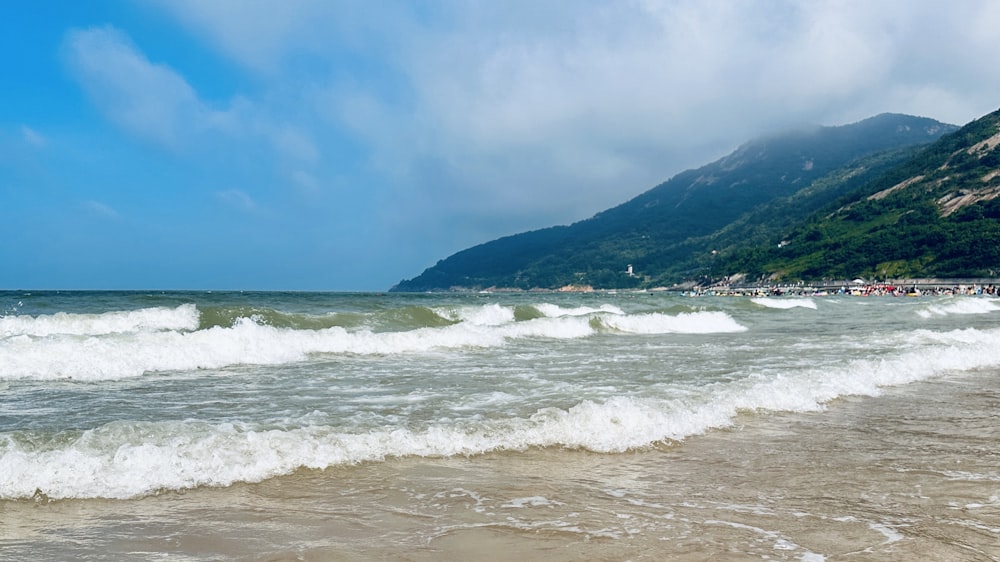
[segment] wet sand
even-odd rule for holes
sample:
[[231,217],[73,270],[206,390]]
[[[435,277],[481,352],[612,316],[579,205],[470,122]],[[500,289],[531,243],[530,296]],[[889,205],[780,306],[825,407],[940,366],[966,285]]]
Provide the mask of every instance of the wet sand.
[[297,473],[256,484],[176,492],[127,501],[88,500],[0,502],[0,559],[173,560],[642,560],[1000,560],[1000,374],[975,373],[890,389],[881,397],[840,399],[818,413],[767,415],[745,413],[734,427],[649,450],[616,455],[560,450],[533,450],[444,459],[410,458]]

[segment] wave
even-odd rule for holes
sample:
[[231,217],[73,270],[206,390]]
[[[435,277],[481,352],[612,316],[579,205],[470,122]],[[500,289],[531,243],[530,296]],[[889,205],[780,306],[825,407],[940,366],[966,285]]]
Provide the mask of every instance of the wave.
[[985,314],[1000,311],[1000,307],[995,299],[972,297],[974,298],[958,298],[947,304],[936,304],[930,305],[923,309],[916,311],[918,315],[924,318],[930,318],[934,316],[962,315],[975,314]]
[[249,319],[258,324],[280,328],[286,328],[310,330],[316,330],[334,327],[354,328],[364,326],[369,319],[368,315],[358,313],[342,312],[334,312],[323,314],[290,313],[265,307],[248,306],[226,307],[207,306],[199,308],[200,316],[199,329],[209,329],[215,327],[232,327],[243,319]]
[[437,311],[443,325],[398,331],[377,331],[336,326],[320,329],[292,329],[263,324],[257,316],[236,318],[231,327],[217,326],[196,330],[199,315],[192,304],[172,309],[148,309],[134,313],[110,313],[80,318],[53,317],[28,319],[14,336],[0,339],[0,380],[111,380],[135,377],[151,372],[225,368],[240,365],[274,365],[305,361],[317,354],[388,355],[471,348],[501,347],[511,340],[529,338],[568,339],[588,337],[603,328],[626,333],[645,334],[687,333],[701,334],[740,331],[745,329],[723,312],[624,315],[612,310],[585,317],[578,309],[546,309],[551,315],[517,322],[513,307],[490,305]]
[[677,333],[694,334],[727,333],[741,332],[747,329],[726,313],[718,311],[682,313],[675,315],[670,315],[659,313],[651,313],[622,316],[606,316],[599,319],[602,324],[612,329],[623,332],[638,334],[662,334]]
[[543,315],[549,317],[578,316],[583,316],[592,315],[598,313],[605,313],[617,315],[624,315],[625,313],[622,309],[616,306],[608,304],[604,304],[597,308],[584,306],[580,307],[567,308],[552,304],[544,303],[533,306]]
[[158,307],[127,311],[117,311],[98,314],[78,314],[61,312],[51,315],[25,316],[13,315],[0,317],[0,338],[7,338],[17,336],[92,335],[138,332],[150,332],[170,330],[181,331],[192,331],[198,329],[200,317],[197,308],[192,304],[186,304],[173,308]]
[[455,308],[447,308],[435,309],[436,314],[456,322],[464,322],[479,326],[497,326],[515,321],[515,309],[511,306],[504,306],[497,304],[491,304],[482,306],[467,306]]
[[615,454],[668,441],[680,441],[708,430],[730,426],[741,411],[816,411],[835,398],[848,395],[879,395],[884,387],[901,385],[947,374],[1000,366],[1000,349],[990,345],[1000,336],[1000,330],[967,329],[941,333],[919,330],[912,335],[912,347],[878,359],[857,359],[838,366],[748,376],[729,383],[711,385],[673,397],[614,396],[603,401],[586,400],[568,408],[543,408],[529,416],[490,420],[479,417],[437,422],[421,429],[399,426],[362,430],[331,426],[324,416],[284,421],[280,427],[237,423],[211,423],[193,420],[162,422],[113,422],[91,430],[45,436],[34,432],[15,432],[0,436],[0,499],[30,498],[38,490],[52,498],[130,498],[168,490],[178,490],[204,486],[227,486],[237,482],[255,482],[304,468],[322,469],[336,465],[383,460],[390,457],[475,455],[492,451],[521,450],[531,447],[561,447]]
[[238,365],[272,365],[304,361],[311,354],[352,354],[363,355],[417,352],[440,348],[499,346],[503,344],[503,333],[469,329],[439,329],[425,328],[404,332],[375,333],[370,331],[351,332],[339,327],[313,331],[271,327],[258,324],[250,319],[241,319],[231,328],[215,327],[194,332],[162,332],[133,334],[122,337],[60,337],[37,340],[23,336],[6,340],[0,346],[0,363],[5,365],[0,378],[46,380],[54,379],[107,380],[139,376],[148,372],[222,368]]
[[750,299],[752,302],[761,306],[774,309],[790,309],[799,307],[801,308],[816,309],[817,305],[812,299],[806,298],[784,298],[759,297]]

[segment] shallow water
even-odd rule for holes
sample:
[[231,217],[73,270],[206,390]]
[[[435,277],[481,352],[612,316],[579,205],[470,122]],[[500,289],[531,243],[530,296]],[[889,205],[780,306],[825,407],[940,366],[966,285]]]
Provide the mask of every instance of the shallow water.
[[824,412],[740,416],[733,427],[688,439],[682,443],[619,454],[543,449],[448,458],[407,458],[300,472],[258,483],[166,493],[134,500],[23,500],[4,503],[3,554],[11,559],[158,559],[165,553],[172,559],[429,560],[580,560],[746,560],[996,560],[1000,555],[1000,451],[996,448],[1000,406],[1000,383],[996,377],[955,377],[920,383],[874,398],[847,398],[836,401]]

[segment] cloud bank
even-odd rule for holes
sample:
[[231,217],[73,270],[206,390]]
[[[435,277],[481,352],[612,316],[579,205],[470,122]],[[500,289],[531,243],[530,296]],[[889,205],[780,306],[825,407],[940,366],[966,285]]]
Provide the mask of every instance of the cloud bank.
[[646,0],[560,2],[516,0],[508,2],[358,2],[231,0],[166,0],[149,5],[184,33],[184,39],[208,49],[243,77],[223,105],[210,103],[199,92],[209,86],[173,68],[170,60],[151,60],[126,32],[108,25],[69,32],[64,46],[72,72],[97,108],[124,132],[168,150],[181,150],[195,139],[211,139],[208,159],[245,166],[244,175],[215,183],[241,186],[240,191],[213,191],[217,200],[257,208],[268,205],[307,206],[348,231],[353,220],[377,253],[395,263],[399,272],[378,272],[392,283],[463,247],[517,231],[576,221],[624,201],[684,169],[706,163],[758,134],[805,124],[842,124],[891,110],[962,124],[998,107],[1000,43],[994,39],[1000,4],[987,0],[970,0],[956,4],[902,0],[838,2]]

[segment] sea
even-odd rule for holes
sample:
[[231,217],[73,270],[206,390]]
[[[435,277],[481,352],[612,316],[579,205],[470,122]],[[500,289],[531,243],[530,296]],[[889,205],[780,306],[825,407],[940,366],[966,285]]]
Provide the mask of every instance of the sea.
[[990,296],[882,297],[827,296],[729,297],[656,292],[401,294],[397,293],[0,291],[0,560],[402,560],[804,560],[1000,560],[1000,300]]

